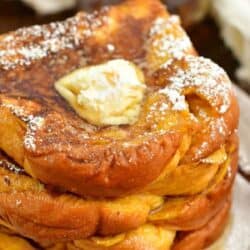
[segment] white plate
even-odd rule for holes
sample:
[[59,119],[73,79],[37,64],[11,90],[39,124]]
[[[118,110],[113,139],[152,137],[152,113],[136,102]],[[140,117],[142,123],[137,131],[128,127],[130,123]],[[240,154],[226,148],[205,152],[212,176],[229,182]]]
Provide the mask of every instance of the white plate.
[[240,108],[240,123],[239,127],[240,145],[240,165],[243,171],[250,175],[250,96],[236,86],[234,86],[236,94],[238,97],[239,104]]
[[[231,216],[228,227],[223,236],[208,250],[250,250],[250,183],[245,180],[239,173],[236,178],[234,189],[233,204],[232,209]],[[240,140],[240,163],[242,168],[245,172],[250,174],[250,98],[247,94],[237,87],[235,85],[235,90],[238,97],[241,113],[239,130]]]
[[242,176],[238,174],[236,178],[234,189],[233,205],[232,207],[231,216],[229,221],[228,226],[223,235],[216,243],[207,250],[250,250],[250,185]]

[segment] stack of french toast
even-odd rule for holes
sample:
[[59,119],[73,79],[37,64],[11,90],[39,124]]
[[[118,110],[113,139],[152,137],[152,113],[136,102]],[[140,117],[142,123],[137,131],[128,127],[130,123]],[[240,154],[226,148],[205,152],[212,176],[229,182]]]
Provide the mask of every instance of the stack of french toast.
[[237,130],[239,113],[237,101],[227,74],[209,59],[199,57],[181,26],[179,18],[170,14],[158,0],[127,0],[120,4],[103,8],[92,13],[81,12],[65,21],[25,28],[0,36],[0,249],[13,250],[45,249],[50,250],[195,250],[204,249],[218,238],[226,226],[230,209],[232,188],[237,168],[238,144]]

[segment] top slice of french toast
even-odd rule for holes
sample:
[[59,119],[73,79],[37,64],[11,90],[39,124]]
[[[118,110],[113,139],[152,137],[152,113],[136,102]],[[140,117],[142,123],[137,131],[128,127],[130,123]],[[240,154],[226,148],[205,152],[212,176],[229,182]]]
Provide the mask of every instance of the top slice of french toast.
[[[169,15],[161,3],[154,0],[129,0],[117,6],[105,7],[98,12],[88,13],[81,12],[66,21],[53,23],[46,25],[23,28],[0,37],[0,147],[30,174],[44,182],[81,195],[108,196],[117,196],[140,189],[157,178],[176,151],[185,135],[199,134],[193,140],[187,160],[197,160],[211,153],[226,141],[227,136],[237,127],[238,108],[225,73],[206,59],[199,59],[196,54],[189,39],[181,28],[177,17]],[[63,77],[77,69],[103,63],[114,59],[124,59],[134,63],[144,72],[146,88],[138,121],[131,125],[96,126],[81,118],[62,96],[55,90],[55,83]],[[179,74],[178,68],[188,71],[191,67],[197,69],[192,71],[191,77],[201,74],[201,85],[184,84],[192,87],[184,93],[194,93],[206,100],[201,103],[204,109],[217,123],[213,125],[193,119],[183,102],[182,97],[178,98],[179,103],[172,103],[173,96],[168,96],[169,92],[177,91],[175,86],[163,95],[166,85],[172,86],[170,80]],[[211,131],[218,136],[217,141],[209,140]],[[203,85],[204,79],[210,84],[206,89]],[[204,65],[205,71],[199,70],[200,65]],[[197,100],[191,94],[189,100]]]

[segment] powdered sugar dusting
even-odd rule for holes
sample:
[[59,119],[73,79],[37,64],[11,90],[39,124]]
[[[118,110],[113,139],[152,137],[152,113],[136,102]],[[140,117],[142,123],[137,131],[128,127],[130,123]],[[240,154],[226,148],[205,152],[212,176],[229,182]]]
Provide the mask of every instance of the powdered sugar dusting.
[[186,102],[185,100],[185,96],[181,94],[178,90],[169,88],[170,89],[165,88],[161,90],[160,89],[160,93],[165,94],[168,98],[170,102],[171,102],[173,106],[172,107],[173,110],[179,110],[179,111],[183,110],[187,110],[188,107]]
[[113,53],[115,50],[115,46],[113,44],[109,43],[108,45],[107,43],[107,49],[109,53]]
[[169,107],[167,103],[162,103],[159,109],[160,112],[164,112],[169,109]]
[[4,103],[2,104],[1,105],[1,106],[6,108],[10,110],[11,112],[12,113],[23,121],[26,122],[27,120],[28,115],[22,107],[9,103]]
[[210,129],[211,133],[210,134],[210,138],[214,141],[216,141],[218,134],[218,133],[223,136],[226,136],[228,132],[228,129],[226,123],[225,125],[225,120],[223,118],[219,118],[217,119],[211,120],[209,124]]
[[207,141],[206,141],[202,142],[202,143],[198,149],[197,148],[196,155],[198,156],[202,155],[204,151],[205,151],[208,146],[209,146]]
[[149,46],[157,58],[162,59],[160,58],[166,59],[165,64],[174,59],[181,59],[188,51],[192,49],[192,44],[189,38],[181,27],[180,25],[180,21],[178,16],[173,15],[168,18],[157,18],[153,24],[150,30],[149,37],[150,35],[149,42]]
[[169,99],[173,105],[173,109],[179,110],[181,109],[185,109],[184,101],[184,97],[185,91],[194,92],[201,96],[205,99],[220,113],[225,113],[228,109],[230,105],[231,101],[230,93],[231,91],[231,86],[230,81],[223,69],[222,69],[211,61],[211,60],[200,57],[193,56],[185,56],[184,60],[187,65],[186,69],[182,67],[177,67],[173,75],[168,79],[169,83],[163,90],[160,90],[160,93],[164,93]]
[[7,160],[0,160],[0,166],[3,167],[4,167],[11,171],[20,174],[18,173],[23,173],[24,171],[23,169],[12,163]]
[[7,108],[16,116],[20,119],[27,124],[27,130],[24,139],[24,144],[27,149],[35,150],[36,146],[35,135],[36,131],[41,128],[44,122],[44,118],[40,116],[36,116],[28,114],[25,111],[22,107],[12,104],[3,103],[2,106]]
[[6,70],[11,69],[18,65],[25,66],[30,65],[33,61],[41,59],[51,54],[59,52],[60,50],[76,48],[87,37],[91,36],[94,30],[103,24],[105,18],[95,18],[96,14],[95,12],[91,14],[87,14],[79,13],[78,15],[63,22],[57,22],[41,26],[37,25],[26,28],[22,28],[4,37],[0,43],[0,67]]
[[24,144],[27,149],[34,150],[36,149],[36,145],[35,134],[37,130],[41,128],[44,122],[44,118],[38,116],[36,117],[30,117],[30,118],[27,129],[26,134],[24,140]]

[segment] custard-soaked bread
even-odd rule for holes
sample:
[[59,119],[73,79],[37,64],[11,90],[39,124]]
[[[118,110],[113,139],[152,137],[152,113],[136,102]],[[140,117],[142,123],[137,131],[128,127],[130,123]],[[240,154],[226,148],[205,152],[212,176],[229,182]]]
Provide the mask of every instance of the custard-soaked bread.
[[9,230],[0,235],[8,247],[21,247],[29,243],[22,239],[13,245],[11,239],[15,234],[33,240],[44,249],[53,250],[93,249],[130,250],[202,249],[216,239],[224,228],[231,202],[231,191],[237,168],[238,146],[237,128],[239,112],[237,103],[229,79],[224,71],[210,60],[198,56],[176,16],[170,16],[160,2],[155,0],[128,0],[119,5],[104,8],[91,14],[82,12],[65,21],[22,29],[0,36],[0,216],[0,224]]
[[[78,240],[97,235],[104,236],[108,236],[116,234],[124,233],[130,230],[136,230],[147,223],[158,225],[164,225],[164,229],[176,231],[196,230],[206,225],[222,208],[229,199],[234,178],[237,168],[237,140],[236,136],[232,136],[226,147],[226,158],[223,162],[221,157],[216,157],[213,155],[207,159],[213,162],[212,165],[220,164],[212,179],[209,179],[207,185],[201,192],[188,194],[181,196],[175,196],[175,189],[173,189],[173,194],[166,197],[147,192],[114,199],[85,199],[69,194],[60,192],[42,184],[29,176],[18,166],[2,154],[0,160],[0,208],[1,224],[22,235],[32,239],[41,244],[45,244],[53,242],[61,242],[73,240]],[[198,165],[196,169],[191,169],[194,173],[194,179],[190,176],[185,179],[189,185],[196,182],[196,171],[200,171]],[[173,183],[180,177],[177,173],[177,176],[172,176]],[[207,166],[202,165],[203,168],[210,168],[209,163]],[[181,166],[175,168],[178,169],[183,167]],[[164,183],[167,187],[168,182]]]
[[142,250],[146,249],[155,250],[203,250],[218,238],[226,226],[227,222],[231,203],[229,199],[223,206],[221,210],[203,227],[193,231],[185,232],[181,232],[177,235],[175,240],[173,240],[174,233],[165,229],[161,226],[157,226],[147,225],[142,227],[137,230],[121,235],[114,237],[99,239],[101,238],[92,238],[85,240],[75,241],[63,244],[59,244],[53,247],[49,248],[49,250],[58,250],[60,249],[75,250]]
[[[32,176],[44,183],[82,196],[109,197],[117,197],[146,189],[168,171],[167,167],[185,139],[189,141],[188,146],[181,160],[182,164],[187,166],[185,173],[192,173],[194,166],[222,147],[237,127],[238,119],[238,106],[226,73],[211,61],[197,56],[189,39],[181,27],[178,17],[169,15],[159,1],[151,0],[128,0],[117,6],[107,7],[91,14],[81,13],[63,22],[52,23],[47,25],[25,28],[0,36],[0,147]],[[127,74],[127,79],[120,79],[118,70],[111,70],[106,62],[118,58],[132,62],[144,76],[139,79],[143,97],[136,100],[136,106],[132,96],[130,102],[124,102],[125,95],[119,92],[122,100],[119,105],[116,94],[128,83],[133,87],[131,74]],[[125,114],[132,117],[125,119],[114,119],[115,123],[122,120],[122,125],[108,125],[104,115],[111,114],[115,118],[122,109],[130,111]],[[111,99],[113,95],[117,108],[102,111],[99,104]],[[207,186],[204,182],[202,187],[192,190],[178,190],[185,193],[197,193]],[[205,179],[209,181],[218,168],[214,165]],[[84,114],[85,107],[98,110],[92,114],[97,117]],[[99,95],[93,87],[97,85],[100,90]],[[96,101],[86,106],[86,100]],[[169,188],[164,195],[174,191]],[[131,112],[131,107],[136,107],[136,111]],[[86,84],[87,78],[92,84]],[[103,80],[96,84],[99,78]],[[71,84],[65,84],[68,79]],[[62,94],[60,86],[64,87]],[[109,86],[108,90],[102,86]],[[123,124],[126,120],[130,124]]]
[[22,238],[17,236],[6,234],[8,233],[0,233],[0,250],[36,250],[36,248],[32,246],[29,242]]
[[[167,250],[171,249],[176,250],[202,250],[219,237],[227,222],[230,205],[230,200],[225,203],[221,210],[203,227],[190,232],[178,232],[175,241],[174,238],[176,235],[174,231],[168,230],[162,226],[155,226],[148,224],[137,229],[126,233],[110,237],[101,238],[97,237],[88,238],[88,239],[56,244],[48,246],[39,247],[39,249],[54,250],[129,250],[143,250],[147,249],[158,250]],[[24,239],[10,234],[11,232],[6,233],[6,229],[4,232],[0,234],[0,249],[7,250],[34,250],[38,248],[32,246]],[[3,248],[1,248],[1,244],[3,244]]]

